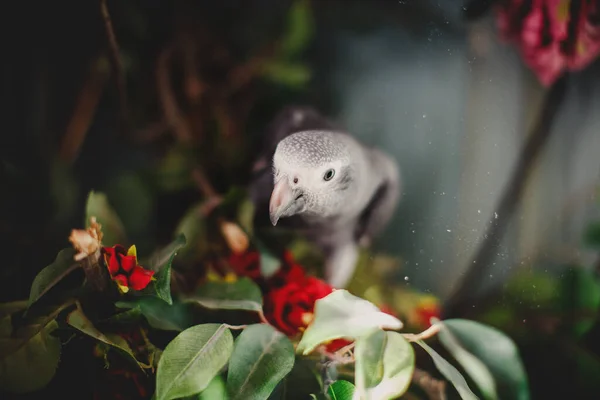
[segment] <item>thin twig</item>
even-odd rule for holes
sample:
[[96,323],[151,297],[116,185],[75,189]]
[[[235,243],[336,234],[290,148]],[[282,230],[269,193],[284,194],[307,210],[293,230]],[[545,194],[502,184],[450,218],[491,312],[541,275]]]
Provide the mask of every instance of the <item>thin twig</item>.
[[164,115],[167,122],[174,131],[175,136],[180,142],[187,143],[192,141],[193,137],[191,128],[180,112],[171,84],[169,69],[169,65],[174,49],[170,46],[161,51],[158,58],[156,70],[157,87]]
[[113,69],[116,79],[117,88],[119,97],[120,111],[122,122],[126,128],[128,121],[127,102],[127,97],[125,75],[123,65],[121,60],[119,48],[109,11],[105,0],[100,0],[100,9],[104,22],[110,50],[110,56]]
[[197,165],[192,172],[192,177],[198,188],[203,194],[205,196],[209,198],[212,197],[218,197],[217,193],[208,179],[204,173],[204,171]]
[[446,382],[441,380],[435,379],[427,372],[417,368],[415,368],[412,379],[412,382],[419,386],[424,390],[430,400],[446,400]]
[[487,231],[477,251],[467,267],[465,274],[446,303],[444,313],[444,318],[459,316],[464,308],[474,299],[475,293],[473,289],[478,286],[497,253],[497,247],[500,243],[503,235],[520,201],[527,181],[539,156],[549,139],[552,131],[552,127],[566,93],[566,75],[554,83],[546,95],[540,112],[531,132],[528,136],[526,143],[521,152],[508,184],[496,209],[497,218],[493,216],[487,226]]
[[408,333],[406,334],[402,334],[403,337],[410,342],[415,342],[421,340],[425,340],[430,338],[436,335],[440,330],[440,326],[436,324],[434,324],[429,327],[429,328],[422,332],[417,334]]
[[103,71],[98,66],[98,58],[95,58],[91,64],[89,73],[84,85],[76,100],[74,109],[61,142],[59,153],[59,157],[65,162],[70,164],[76,159],[83,144],[87,133],[94,117],[97,106],[105,87],[109,75]]

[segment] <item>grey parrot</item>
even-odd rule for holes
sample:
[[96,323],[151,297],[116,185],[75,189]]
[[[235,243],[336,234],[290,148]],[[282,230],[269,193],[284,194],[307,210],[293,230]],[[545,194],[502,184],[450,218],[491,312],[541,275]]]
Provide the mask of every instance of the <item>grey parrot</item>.
[[[271,128],[264,152],[255,165],[257,171],[262,171],[261,179],[270,179],[269,217],[273,226],[286,220],[294,220],[293,226],[324,251],[325,257],[325,280],[336,288],[344,288],[352,277],[358,259],[359,247],[370,245],[374,237],[381,232],[392,217],[400,197],[400,174],[398,165],[393,158],[378,149],[366,146],[311,108],[303,107],[288,107],[279,114]],[[254,190],[254,200],[260,204],[259,192],[265,189],[264,181],[259,190]],[[265,160],[270,156],[271,163]]]

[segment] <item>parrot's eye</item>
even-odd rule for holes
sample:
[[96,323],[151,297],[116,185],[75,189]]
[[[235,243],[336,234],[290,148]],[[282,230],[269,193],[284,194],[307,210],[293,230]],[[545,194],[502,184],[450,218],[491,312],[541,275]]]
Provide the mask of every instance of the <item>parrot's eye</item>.
[[335,170],[334,169],[330,169],[326,171],[323,177],[323,178],[325,181],[329,181],[333,178],[335,174]]

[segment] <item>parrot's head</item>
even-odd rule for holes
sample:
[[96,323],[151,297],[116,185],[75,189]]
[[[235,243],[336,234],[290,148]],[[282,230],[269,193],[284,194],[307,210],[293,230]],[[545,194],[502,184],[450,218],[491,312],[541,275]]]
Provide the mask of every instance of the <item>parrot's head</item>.
[[274,226],[280,218],[301,214],[325,217],[334,215],[339,211],[345,201],[349,201],[347,195],[353,181],[353,172],[349,150],[343,139],[344,134],[326,131],[301,131],[293,134],[280,141],[274,154],[273,161],[274,188],[271,196],[269,209],[271,222]]

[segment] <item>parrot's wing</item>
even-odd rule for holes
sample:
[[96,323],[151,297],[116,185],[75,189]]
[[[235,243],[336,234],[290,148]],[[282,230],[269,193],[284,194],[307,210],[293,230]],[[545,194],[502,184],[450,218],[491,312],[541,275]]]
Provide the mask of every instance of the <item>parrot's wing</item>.
[[355,240],[362,246],[369,246],[373,238],[379,234],[386,226],[392,217],[400,198],[400,189],[401,183],[399,170],[395,161],[385,154],[375,149],[372,149],[372,156],[375,173],[382,178],[382,182],[374,193],[367,205],[360,215],[355,230]]

